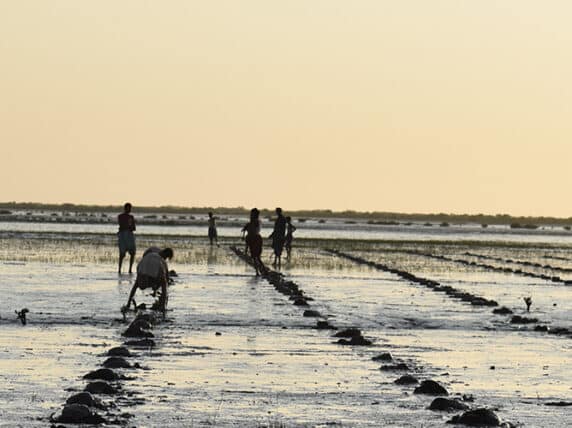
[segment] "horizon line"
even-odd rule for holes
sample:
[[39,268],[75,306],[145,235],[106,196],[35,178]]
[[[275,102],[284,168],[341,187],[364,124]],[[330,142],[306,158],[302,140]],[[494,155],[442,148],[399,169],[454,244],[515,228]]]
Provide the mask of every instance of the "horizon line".
[[[282,207],[284,211],[293,213],[320,214],[334,215],[377,216],[396,216],[413,217],[417,216],[434,217],[473,217],[477,218],[484,217],[491,217],[509,219],[539,219],[572,220],[572,217],[546,216],[524,215],[516,215],[504,213],[489,214],[485,213],[423,212],[409,212],[389,211],[367,210],[337,210],[326,208],[285,209]],[[78,209],[122,209],[124,203],[118,204],[99,204],[63,202],[59,203],[45,202],[31,202],[1,201],[0,208],[9,208],[16,209],[20,208],[39,209],[43,208]],[[197,211],[222,210],[228,212],[247,212],[251,209],[243,206],[187,206],[167,204],[155,205],[139,205],[134,205],[135,210],[147,211],[161,209],[180,211],[186,210],[190,212]],[[263,212],[271,212],[275,210],[275,208],[258,208]]]

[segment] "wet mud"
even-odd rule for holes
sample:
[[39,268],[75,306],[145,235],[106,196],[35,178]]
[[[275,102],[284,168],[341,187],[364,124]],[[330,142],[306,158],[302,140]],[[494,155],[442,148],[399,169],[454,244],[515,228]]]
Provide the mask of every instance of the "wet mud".
[[[19,255],[22,261],[0,261],[0,287],[5,307],[0,310],[0,378],[6,387],[0,394],[0,419],[5,426],[76,426],[80,425],[155,426],[347,426],[442,427],[448,422],[476,426],[484,421],[502,426],[564,426],[570,402],[570,350],[565,315],[570,301],[569,286],[540,278],[517,275],[410,253],[385,253],[379,244],[348,243],[335,250],[369,262],[361,263],[322,251],[322,243],[308,243],[295,251],[281,272],[271,271],[257,279],[247,259],[226,248],[210,248],[205,240],[181,248],[181,261],[172,263],[180,275],[171,290],[167,318],[158,322],[128,314],[125,324],[119,311],[135,278],[112,275],[115,252],[87,246],[108,265],[86,261],[80,245],[77,261],[69,265],[68,243],[45,242],[52,261],[38,260],[43,245],[36,243]],[[463,257],[467,247],[415,243],[421,253]],[[505,260],[512,247],[482,246],[478,252]],[[528,254],[540,261],[549,251],[517,247],[520,262]],[[499,306],[475,305],[455,293],[497,302]],[[539,321],[531,324],[511,323],[513,316]],[[27,307],[26,325],[13,313]],[[522,298],[532,295],[533,305],[528,313]],[[501,304],[513,313],[492,314]],[[437,282],[421,284],[408,278]],[[533,330],[545,326],[543,335]],[[565,248],[557,253],[565,259]]]

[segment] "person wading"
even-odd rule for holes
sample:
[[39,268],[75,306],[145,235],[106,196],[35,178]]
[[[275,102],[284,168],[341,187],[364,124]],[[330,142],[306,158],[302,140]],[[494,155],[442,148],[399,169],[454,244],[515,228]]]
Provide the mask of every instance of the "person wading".
[[134,233],[136,229],[135,220],[131,212],[132,206],[129,202],[124,204],[124,212],[118,215],[119,230],[117,234],[118,238],[119,255],[118,268],[118,274],[121,274],[123,261],[127,252],[130,256],[129,265],[129,273],[131,275],[136,251],[136,246]]

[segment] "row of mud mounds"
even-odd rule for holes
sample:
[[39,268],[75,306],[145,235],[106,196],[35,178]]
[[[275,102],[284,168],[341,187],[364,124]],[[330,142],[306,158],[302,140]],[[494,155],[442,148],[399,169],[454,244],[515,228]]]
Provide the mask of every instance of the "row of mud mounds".
[[[493,272],[511,274],[539,279],[560,284],[572,285],[572,281],[563,279],[559,276],[553,275],[540,274],[519,269],[514,269],[510,267],[504,267],[457,258],[440,255],[413,250],[393,250],[408,254],[426,257],[443,261],[456,263],[468,266],[481,268]],[[504,263],[517,263],[524,264],[530,267],[539,267],[547,269],[560,270],[565,268],[557,268],[546,265],[537,264],[530,262],[521,262],[510,259],[505,259],[489,256],[479,255],[471,253],[465,253],[465,255],[485,259],[500,261]]]
[[325,249],[327,253],[352,261],[358,264],[365,265],[389,273],[394,274],[405,280],[424,286],[436,292],[442,292],[453,299],[457,299],[469,303],[474,306],[488,306],[495,307],[499,304],[494,300],[492,300],[466,292],[461,291],[451,286],[443,285],[436,281],[417,276],[404,270],[393,268],[381,263],[374,262],[369,260],[333,249]]
[[102,360],[101,367],[84,375],[83,379],[87,381],[83,391],[72,394],[66,401],[61,410],[51,415],[49,419],[52,424],[51,428],[62,428],[69,424],[81,424],[100,425],[100,424],[125,426],[134,415],[126,412],[121,412],[121,407],[130,407],[143,404],[145,399],[137,397],[138,393],[124,389],[124,384],[135,377],[129,376],[137,370],[149,370],[133,360],[138,356],[129,349],[147,350],[156,346],[152,330],[159,320],[154,312],[139,312],[122,334],[126,339],[122,346],[114,347],[101,355]]
[[[499,257],[468,252],[465,252],[464,255],[481,259],[486,260],[491,260],[503,263],[511,263],[529,267],[541,269],[558,271],[568,273],[572,273],[572,268],[567,268],[534,262],[522,260],[510,259]],[[572,285],[572,281],[568,280],[564,280],[565,285]],[[555,282],[561,282],[560,280]]]
[[[476,408],[472,409],[469,403],[474,403],[474,397],[469,395],[463,395],[452,399],[448,390],[438,382],[430,379],[422,380],[408,373],[413,370],[404,362],[396,361],[390,353],[383,353],[371,359],[372,361],[383,363],[379,370],[385,372],[398,372],[407,373],[394,380],[394,384],[399,387],[412,388],[414,394],[426,395],[434,397],[429,406],[430,411],[463,412],[452,417],[448,422],[452,424],[463,424],[469,426],[498,426],[507,428],[515,426],[509,422],[502,422],[493,410],[485,408]],[[360,329],[356,328],[348,328],[340,330],[317,311],[310,308],[313,298],[309,296],[294,282],[285,278],[283,274],[264,267],[262,271],[262,277],[272,285],[280,293],[288,297],[292,304],[304,309],[303,316],[321,318],[314,327],[319,330],[334,330],[333,338],[337,339],[334,343],[345,346],[369,346],[373,345],[372,341],[364,337]],[[252,259],[236,246],[230,246],[231,250],[240,258],[248,264],[254,266]],[[333,254],[342,255],[334,250],[329,250]]]
[[[504,315],[509,316],[507,322],[513,325],[528,325],[537,324],[530,330],[535,332],[544,333],[572,338],[572,332],[569,328],[561,327],[551,327],[540,322],[537,318],[515,315],[513,311],[505,306],[499,307],[498,302],[466,292],[461,291],[451,286],[443,285],[436,281],[419,277],[406,271],[390,267],[381,263],[377,263],[369,260],[333,249],[325,249],[327,253],[350,260],[358,264],[365,265],[386,272],[394,274],[404,279],[417,284],[425,286],[436,292],[442,292],[451,298],[460,300],[469,303],[474,306],[490,306],[496,308],[491,312],[496,315]],[[443,256],[439,256],[411,251],[403,250],[408,253],[437,258],[443,260]]]

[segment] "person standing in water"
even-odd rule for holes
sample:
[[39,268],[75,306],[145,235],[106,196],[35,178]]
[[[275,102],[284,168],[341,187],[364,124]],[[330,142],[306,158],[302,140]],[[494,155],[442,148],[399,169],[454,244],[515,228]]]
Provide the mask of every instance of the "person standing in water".
[[280,267],[281,257],[285,241],[286,225],[286,219],[282,213],[282,208],[276,208],[277,219],[275,220],[274,229],[271,235],[268,237],[272,239],[272,247],[274,251],[274,261],[273,265]]
[[136,229],[135,220],[131,212],[132,206],[129,202],[124,204],[124,212],[118,215],[119,230],[117,234],[118,236],[119,256],[118,269],[118,273],[121,274],[122,264],[126,253],[129,253],[130,257],[129,264],[129,274],[132,274],[132,268],[134,261],[136,250],[135,238],[134,233]]
[[218,247],[218,239],[216,225],[216,217],[214,217],[213,212],[209,212],[208,215],[209,216],[208,223],[208,236],[210,241],[210,245],[213,245],[213,241],[215,242]]
[[293,234],[296,230],[296,226],[292,225],[291,220],[292,220],[290,216],[286,216],[287,229],[285,241],[285,245],[284,245],[287,252],[287,259],[290,259],[291,251],[291,247],[293,239]]
[[242,231],[247,233],[245,240],[253,260],[256,272],[256,276],[259,276],[265,269],[264,265],[261,259],[262,247],[262,238],[260,234],[260,228],[259,211],[257,208],[253,208],[250,213],[250,221],[243,227]]

